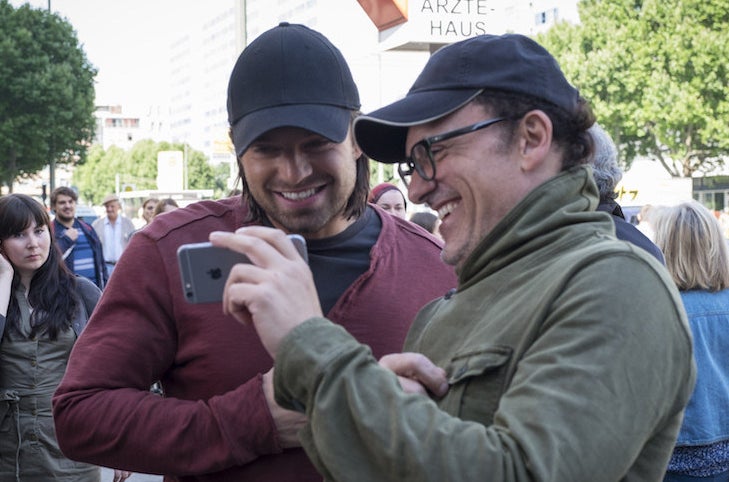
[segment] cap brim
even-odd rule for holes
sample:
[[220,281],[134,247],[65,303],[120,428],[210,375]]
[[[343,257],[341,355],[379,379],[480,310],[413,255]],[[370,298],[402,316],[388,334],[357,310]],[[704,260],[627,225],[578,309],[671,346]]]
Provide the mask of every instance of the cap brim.
[[354,134],[358,145],[368,157],[383,163],[399,163],[407,156],[405,151],[407,132],[409,127],[433,121],[451,113],[467,103],[480,93],[483,89],[464,89],[462,90],[451,90],[411,92],[404,98],[369,114],[358,117],[354,124]]
[[337,143],[344,141],[347,135],[351,119],[352,111],[344,108],[328,105],[296,104],[272,107],[251,113],[242,118],[232,126],[232,133],[236,156],[240,157],[257,138],[270,130],[282,127],[297,127],[311,131]]

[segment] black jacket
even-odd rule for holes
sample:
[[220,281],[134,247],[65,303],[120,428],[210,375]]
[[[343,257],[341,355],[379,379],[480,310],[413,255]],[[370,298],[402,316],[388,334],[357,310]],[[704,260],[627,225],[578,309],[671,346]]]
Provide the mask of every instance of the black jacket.
[[621,207],[613,200],[607,200],[601,199],[599,204],[597,210],[610,213],[614,221],[616,232],[616,237],[621,240],[631,243],[645,250],[665,265],[665,260],[663,254],[659,248],[647,237],[633,225],[625,220]]
[[[82,231],[85,235],[90,245],[93,252],[94,266],[96,277],[96,284],[102,290],[108,281],[108,273],[104,259],[102,245],[94,229],[87,223],[77,218],[74,221],[73,227]],[[65,234],[66,227],[54,218],[53,225],[54,236],[59,249],[68,268],[74,273],[74,252],[75,242]]]

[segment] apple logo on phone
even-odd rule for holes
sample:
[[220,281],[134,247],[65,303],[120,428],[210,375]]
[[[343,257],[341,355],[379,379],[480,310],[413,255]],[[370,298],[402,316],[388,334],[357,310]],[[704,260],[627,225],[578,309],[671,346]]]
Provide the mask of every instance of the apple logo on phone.
[[221,278],[222,276],[222,272],[220,268],[213,268],[206,272],[210,275],[212,279],[216,280]]

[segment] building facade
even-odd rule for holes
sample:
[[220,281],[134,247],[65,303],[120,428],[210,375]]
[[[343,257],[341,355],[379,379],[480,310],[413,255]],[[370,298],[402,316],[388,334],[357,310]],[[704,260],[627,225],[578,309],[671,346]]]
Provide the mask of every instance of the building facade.
[[[183,33],[172,45],[170,56],[169,121],[170,141],[189,143],[193,148],[203,151],[213,163],[232,161],[226,110],[227,82],[234,63],[243,48],[263,32],[283,21],[304,24],[323,33],[341,50],[349,64],[360,90],[363,112],[373,110],[404,95],[427,60],[430,51],[426,48],[388,50],[377,29],[358,2],[337,0],[228,0],[211,3],[208,17],[200,19],[199,29]],[[547,28],[558,20],[576,20],[576,0],[478,0],[471,2],[435,0],[410,0],[411,7],[433,17],[446,19],[462,15],[446,13],[467,5],[479,5],[480,11],[489,17],[490,34],[511,31],[532,34]],[[471,27],[471,36],[481,32]],[[450,28],[446,23],[442,28]]]

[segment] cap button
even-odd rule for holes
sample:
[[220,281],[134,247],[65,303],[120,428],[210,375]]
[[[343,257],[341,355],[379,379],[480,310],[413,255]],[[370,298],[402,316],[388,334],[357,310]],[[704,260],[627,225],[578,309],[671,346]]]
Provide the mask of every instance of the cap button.
[[279,27],[285,27],[290,25],[290,23],[288,22],[280,22],[279,25]]

